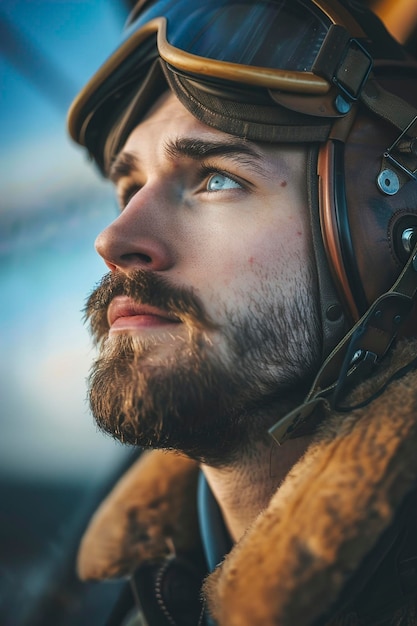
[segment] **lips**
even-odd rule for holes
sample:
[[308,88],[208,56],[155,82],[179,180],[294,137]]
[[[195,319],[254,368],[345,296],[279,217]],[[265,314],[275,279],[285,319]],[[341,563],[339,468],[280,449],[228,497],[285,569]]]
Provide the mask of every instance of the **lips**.
[[108,308],[107,315],[108,322],[110,329],[110,334],[114,332],[131,331],[149,328],[154,328],[166,325],[178,324],[180,321],[178,317],[156,307],[137,303],[127,296],[117,296],[111,302]]

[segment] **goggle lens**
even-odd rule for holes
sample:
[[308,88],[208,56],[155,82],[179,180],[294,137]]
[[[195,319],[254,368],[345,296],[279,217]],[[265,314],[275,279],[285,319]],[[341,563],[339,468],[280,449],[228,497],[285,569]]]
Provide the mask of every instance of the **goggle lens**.
[[167,21],[167,40],[170,45],[184,52],[205,58],[248,66],[291,71],[310,71],[314,61],[331,24],[330,19],[318,10],[314,11],[300,0],[259,1],[255,4],[250,0],[242,0],[226,4],[221,0],[206,0],[203,4],[178,2],[174,0],[163,0],[151,4],[129,28],[128,36],[156,17],[165,17]]

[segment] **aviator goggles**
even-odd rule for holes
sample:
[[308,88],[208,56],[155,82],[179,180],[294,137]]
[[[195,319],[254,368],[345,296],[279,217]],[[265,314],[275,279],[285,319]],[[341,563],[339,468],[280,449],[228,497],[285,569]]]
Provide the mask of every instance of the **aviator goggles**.
[[198,4],[193,0],[146,0],[139,3],[129,21],[123,42],[87,85],[73,104],[69,116],[69,131],[74,140],[88,148],[99,165],[103,168],[103,143],[113,127],[120,122],[121,116],[140,92],[149,93],[149,72],[156,59],[161,58],[169,72],[207,93],[220,94],[230,100],[234,96],[239,102],[256,97],[261,104],[260,92],[267,93],[271,104],[277,103],[307,115],[330,118],[345,115],[354,101],[358,98],[372,68],[372,59],[361,42],[365,37],[363,30],[341,4],[324,0],[256,0],[206,0]]

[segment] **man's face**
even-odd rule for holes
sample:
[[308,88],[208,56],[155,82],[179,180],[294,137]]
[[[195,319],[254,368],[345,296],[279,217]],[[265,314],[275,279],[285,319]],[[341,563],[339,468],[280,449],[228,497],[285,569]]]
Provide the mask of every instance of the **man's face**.
[[96,247],[111,271],[90,298],[86,310],[101,351],[90,378],[90,403],[99,425],[122,440],[144,446],[176,448],[206,462],[228,462],[254,439],[262,439],[267,429],[290,402],[303,395],[318,360],[320,335],[317,322],[315,274],[313,270],[306,195],[306,153],[300,148],[252,143],[207,127],[195,119],[172,94],[160,99],[145,120],[134,129],[112,168],[111,176],[116,186],[121,208],[120,216],[97,238]]

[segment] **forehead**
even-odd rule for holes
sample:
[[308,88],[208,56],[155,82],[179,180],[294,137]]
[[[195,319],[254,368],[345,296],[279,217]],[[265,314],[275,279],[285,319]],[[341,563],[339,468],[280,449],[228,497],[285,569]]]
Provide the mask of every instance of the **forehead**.
[[[127,159],[139,159],[142,165],[151,167],[151,163],[168,157],[171,161],[174,153],[179,158],[186,156],[194,160],[203,160],[206,156],[231,157],[237,159],[239,154],[249,156],[249,162],[262,168],[264,176],[276,176],[277,172],[291,178],[296,184],[305,185],[305,177],[300,173],[305,172],[307,151],[306,146],[295,144],[261,143],[238,137],[209,126],[198,120],[186,109],[172,92],[168,91],[159,98],[143,119],[132,131],[113,165]],[[172,150],[172,147],[178,145],[178,141],[184,141],[183,145],[193,145],[193,150]],[[248,164],[248,160],[244,160],[240,163]],[[132,170],[131,163],[128,171]]]
[[147,136],[155,140],[157,136],[169,136],[169,135],[182,133],[199,136],[202,133],[206,135],[229,137],[226,133],[210,128],[192,116],[190,112],[186,109],[172,92],[168,91],[158,99],[144,118],[135,128],[131,133],[128,138],[123,149],[128,151],[139,139],[143,139]]

